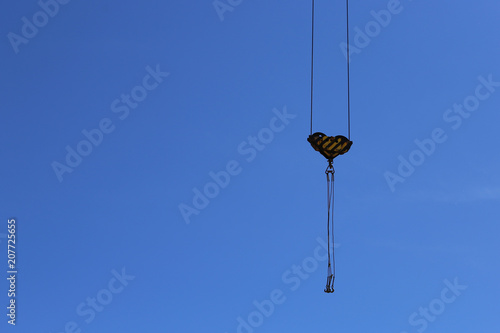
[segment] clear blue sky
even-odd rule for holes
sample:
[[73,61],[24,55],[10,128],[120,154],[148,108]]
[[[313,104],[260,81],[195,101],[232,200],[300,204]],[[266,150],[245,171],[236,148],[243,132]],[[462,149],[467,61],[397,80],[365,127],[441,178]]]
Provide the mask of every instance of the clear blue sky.
[[[315,332],[498,332],[500,304],[498,282],[500,167],[498,131],[500,122],[499,5],[496,1],[396,0],[351,1],[352,82],[352,151],[336,159],[335,228],[337,275],[334,294],[325,294],[326,263],[321,243],[326,240],[325,159],[309,146],[310,1],[220,0],[218,13],[212,1],[38,1],[5,2],[1,12],[0,75],[1,112],[0,235],[2,277],[7,277],[6,235],[8,218],[17,218],[17,327],[7,324],[8,281],[0,282],[1,332],[212,332],[216,333]],[[345,1],[316,0],[315,99],[314,131],[346,135],[346,67],[341,45],[345,38]],[[197,191],[209,193],[204,200]]]

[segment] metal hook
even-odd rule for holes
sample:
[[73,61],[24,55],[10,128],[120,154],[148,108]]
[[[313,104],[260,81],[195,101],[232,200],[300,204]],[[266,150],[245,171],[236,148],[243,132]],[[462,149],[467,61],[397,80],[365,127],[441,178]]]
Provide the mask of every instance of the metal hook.
[[333,175],[334,171],[335,173],[333,166],[333,159],[329,159],[328,162],[329,163],[325,171],[326,174],[331,173]]

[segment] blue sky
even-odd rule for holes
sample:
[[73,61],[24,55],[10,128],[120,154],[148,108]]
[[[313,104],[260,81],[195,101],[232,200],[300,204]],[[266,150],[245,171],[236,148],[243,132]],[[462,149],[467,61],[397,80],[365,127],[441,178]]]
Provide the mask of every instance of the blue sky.
[[[0,91],[3,103],[0,125],[1,156],[0,233],[2,275],[7,276],[6,232],[8,218],[16,218],[17,254],[16,328],[7,323],[8,281],[0,283],[2,331],[33,332],[256,332],[499,332],[498,252],[500,182],[497,132],[500,121],[499,4],[493,1],[351,0],[351,54],[352,149],[336,159],[335,208],[336,271],[335,294],[325,294],[326,189],[324,171],[327,161],[309,146],[310,1],[228,1],[190,1],[40,1],[7,2],[0,14],[2,35]],[[345,40],[345,2],[316,0],[314,131],[346,136],[346,68],[342,45]]]

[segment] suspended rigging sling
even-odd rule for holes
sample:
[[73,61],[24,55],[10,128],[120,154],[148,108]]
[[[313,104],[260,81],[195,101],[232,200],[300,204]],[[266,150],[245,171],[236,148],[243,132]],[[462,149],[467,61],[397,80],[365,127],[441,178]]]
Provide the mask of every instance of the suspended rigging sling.
[[[313,95],[314,61],[314,17],[315,9],[314,0],[312,0],[312,23],[311,54],[311,107],[310,134],[307,140],[315,150],[321,153],[328,161],[328,165],[325,171],[327,180],[327,206],[328,212],[327,216],[328,250],[327,282],[324,292],[329,293],[334,292],[335,269],[334,242],[334,225],[333,221],[334,203],[334,176],[333,159],[338,156],[348,152],[352,144],[350,140],[350,72],[349,31],[349,0],[346,0],[346,27],[347,53],[346,57],[347,61],[347,117],[348,137],[340,135],[334,136],[327,136],[320,132],[313,133]],[[332,243],[332,247],[330,249],[330,243]]]

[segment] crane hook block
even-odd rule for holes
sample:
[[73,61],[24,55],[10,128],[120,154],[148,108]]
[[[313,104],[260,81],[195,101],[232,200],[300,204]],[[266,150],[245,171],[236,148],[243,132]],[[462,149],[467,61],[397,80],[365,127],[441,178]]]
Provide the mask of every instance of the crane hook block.
[[339,155],[346,154],[344,153],[348,152],[353,142],[344,136],[340,135],[334,137],[332,136],[327,136],[321,132],[317,132],[310,135],[307,140],[315,150],[320,152],[326,159],[330,161]]

